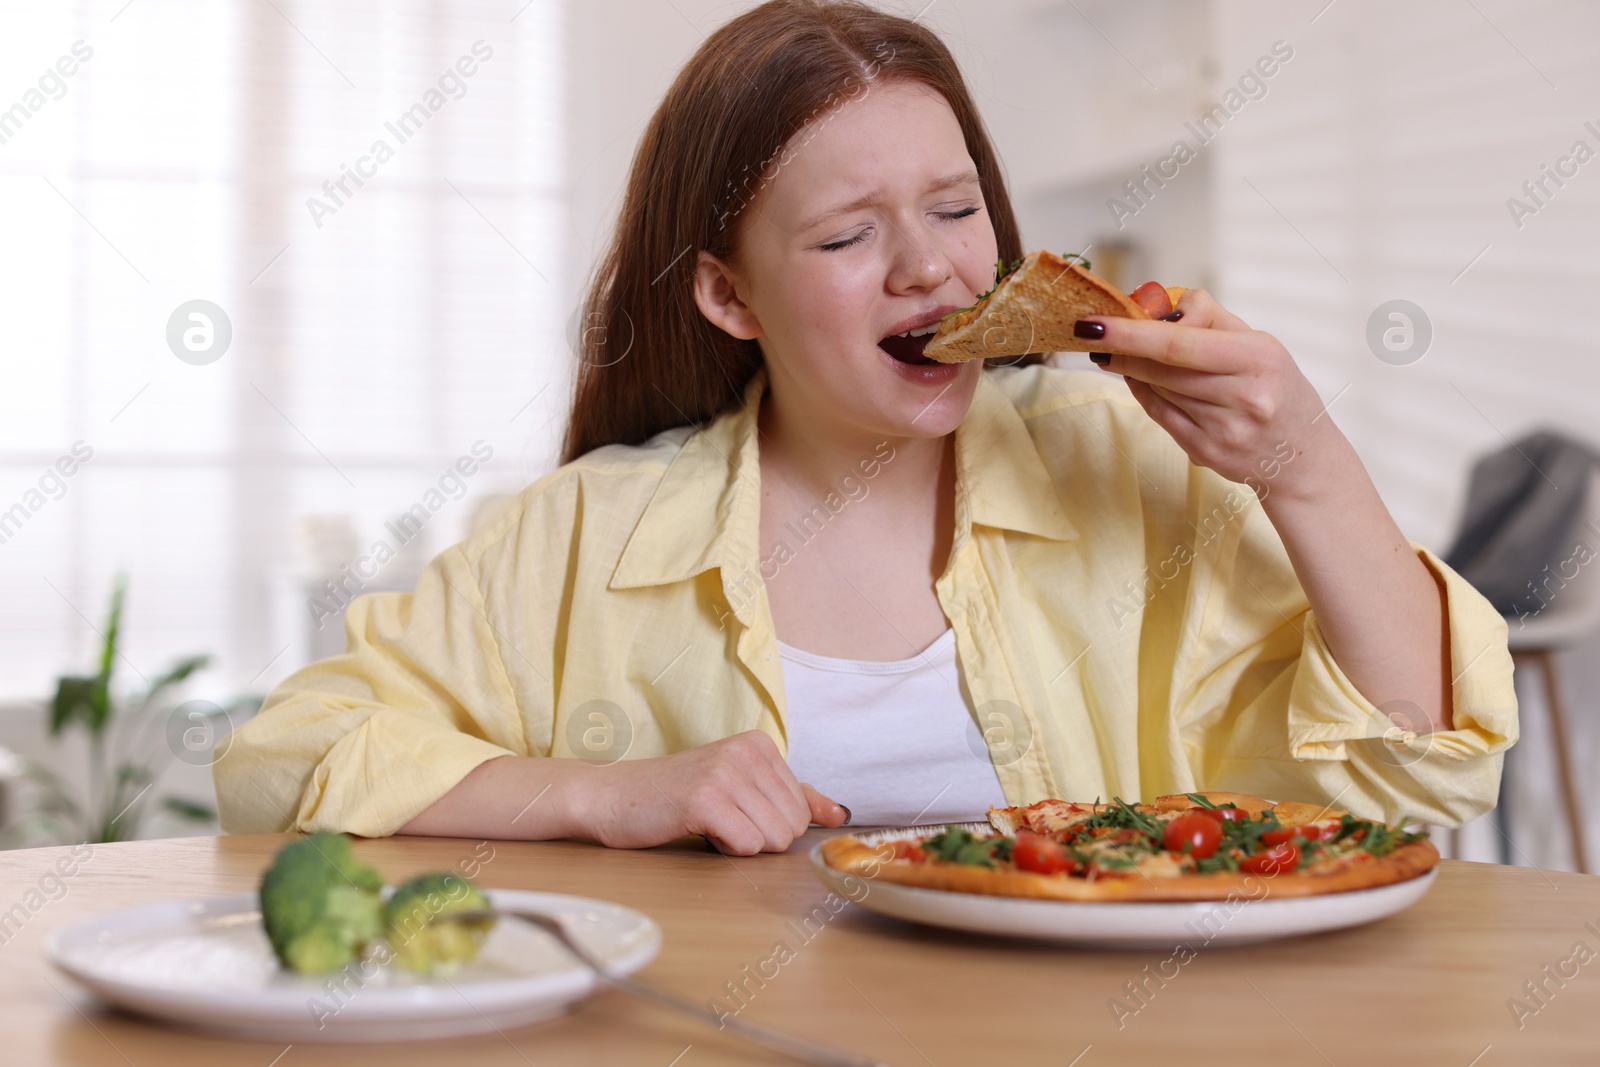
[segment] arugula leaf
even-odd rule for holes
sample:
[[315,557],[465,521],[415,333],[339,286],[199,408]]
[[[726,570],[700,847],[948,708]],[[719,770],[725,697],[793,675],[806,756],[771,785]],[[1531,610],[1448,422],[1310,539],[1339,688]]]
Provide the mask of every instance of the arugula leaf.
[[1096,840],[1094,831],[1098,829],[1131,829],[1139,836],[1136,840],[1123,843],[1125,847],[1140,848],[1154,851],[1160,849],[1165,830],[1165,823],[1153,814],[1139,810],[1119,797],[1114,797],[1107,811],[1096,813],[1074,825],[1072,837],[1072,842]]
[[[994,285],[988,290],[977,297],[974,304],[949,313],[941,318],[941,322],[974,309],[993,294],[1004,278],[1018,269],[1024,259],[1013,260],[1007,267],[1004,260],[996,260]],[[1064,253],[1060,257],[1069,263],[1077,262],[1085,270],[1092,269],[1091,262],[1087,257],[1074,253]]]
[[1215,873],[1223,871],[1237,871],[1239,867],[1239,859],[1230,852],[1219,849],[1217,853],[1209,857],[1195,861],[1196,871],[1200,873]]
[[1257,851],[1261,836],[1268,831],[1281,828],[1274,809],[1268,809],[1260,816],[1237,820],[1225,820],[1220,824],[1222,828],[1222,840],[1218,851],[1230,848],[1239,848],[1248,853]]
[[1297,841],[1301,851],[1301,867],[1322,859],[1332,851],[1331,844],[1324,840],[1312,840],[1300,837]]
[[1385,855],[1401,845],[1411,843],[1426,838],[1426,834],[1392,829],[1386,826],[1374,823],[1371,830],[1363,837],[1360,848],[1375,856]]
[[948,862],[989,867],[997,867],[997,860],[1009,860],[1014,842],[1010,837],[980,837],[958,827],[947,827],[944,831],[923,843],[923,848],[930,856]]
[[1015,260],[1007,267],[1002,259],[996,261],[995,272],[995,283],[990,289],[977,298],[979,302],[992,295],[1004,279],[1019,268],[1023,260],[1019,259]]
[[974,304],[949,313],[941,317],[941,322],[974,309],[993,294],[1003,279],[1019,268],[1024,259],[1014,260],[1007,268],[1004,259],[996,260],[995,271],[995,282],[991,288],[978,296]]
[[[1241,810],[1236,803],[1228,802],[1220,805],[1212,803],[1204,795],[1197,793],[1186,793],[1185,796],[1202,808],[1210,810]],[[1266,809],[1268,813],[1274,809]]]
[[1403,844],[1408,844],[1428,838],[1426,833],[1392,829],[1381,823],[1358,819],[1346,813],[1341,816],[1340,827],[1334,836],[1334,841],[1343,841],[1361,832],[1357,848],[1375,856],[1384,856]]
[[923,842],[923,848],[931,856],[941,859],[951,859],[959,849],[973,837],[968,831],[954,827],[948,827],[939,834]]

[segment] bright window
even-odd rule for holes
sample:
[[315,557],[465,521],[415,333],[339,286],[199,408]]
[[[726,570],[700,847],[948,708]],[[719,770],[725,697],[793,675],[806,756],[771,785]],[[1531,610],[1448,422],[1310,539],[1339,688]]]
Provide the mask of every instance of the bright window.
[[[218,662],[201,689],[263,691],[340,635],[338,618],[313,625],[317,571],[354,563],[382,539],[399,550],[365,585],[407,587],[425,558],[460,538],[484,497],[514,490],[552,466],[568,384],[564,251],[562,14],[559,0],[385,4],[361,2],[54,4],[0,7],[0,301],[5,373],[0,398],[0,697],[46,696],[57,673],[88,668],[115,572],[130,575],[123,681],[136,686],[180,653],[213,652]],[[169,346],[169,318],[195,299],[220,307],[232,331],[228,349],[210,362],[225,326],[207,307],[179,317]],[[404,546],[386,525],[421,505],[426,520]],[[462,456],[474,473],[451,475]]]

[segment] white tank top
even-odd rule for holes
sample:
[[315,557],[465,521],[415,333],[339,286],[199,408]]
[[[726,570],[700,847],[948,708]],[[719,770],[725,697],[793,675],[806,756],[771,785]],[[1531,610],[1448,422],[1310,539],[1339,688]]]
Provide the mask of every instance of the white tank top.
[[851,810],[851,826],[984,820],[988,806],[1007,804],[997,776],[967,703],[956,662],[954,630],[950,629],[919,655],[896,661],[860,661],[819,656],[778,642],[783,673],[789,745],[788,763],[798,779]]

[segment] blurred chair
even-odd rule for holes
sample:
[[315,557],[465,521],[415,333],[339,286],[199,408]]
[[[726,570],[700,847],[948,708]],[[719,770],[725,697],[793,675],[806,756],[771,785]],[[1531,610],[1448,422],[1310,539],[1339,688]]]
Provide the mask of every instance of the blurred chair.
[[[1551,592],[1550,603],[1535,613],[1508,619],[1509,645],[1518,669],[1537,667],[1541,673],[1548,711],[1559,787],[1567,821],[1574,861],[1580,873],[1588,873],[1584,825],[1573,766],[1574,754],[1570,741],[1569,720],[1557,669],[1556,653],[1579,645],[1600,629],[1600,550],[1590,548],[1591,561],[1581,565],[1573,577],[1556,576],[1563,584]],[[1600,473],[1592,473],[1585,503],[1584,521],[1575,527],[1574,537],[1582,537],[1587,532],[1600,534]]]
[[[1540,670],[1546,698],[1557,781],[1576,868],[1588,872],[1583,813],[1575,772],[1568,710],[1562,694],[1556,653],[1579,645],[1600,629],[1600,456],[1588,444],[1553,431],[1536,431],[1480,459],[1472,469],[1461,530],[1445,561],[1479,590],[1507,620],[1510,647],[1516,667]],[[1505,780],[1513,771],[1509,752],[1501,787],[1502,862],[1510,862],[1511,841],[1504,825]]]

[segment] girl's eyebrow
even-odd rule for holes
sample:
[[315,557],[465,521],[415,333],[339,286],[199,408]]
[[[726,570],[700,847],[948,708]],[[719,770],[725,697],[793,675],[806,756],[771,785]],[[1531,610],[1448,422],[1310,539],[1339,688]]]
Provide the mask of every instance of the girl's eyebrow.
[[[838,216],[871,206],[883,195],[879,190],[862,196],[848,203],[829,208],[805,221],[795,232],[805,232]],[[979,186],[980,180],[975,170],[967,170],[944,176],[930,183],[925,192],[937,192],[958,186],[970,184]]]

